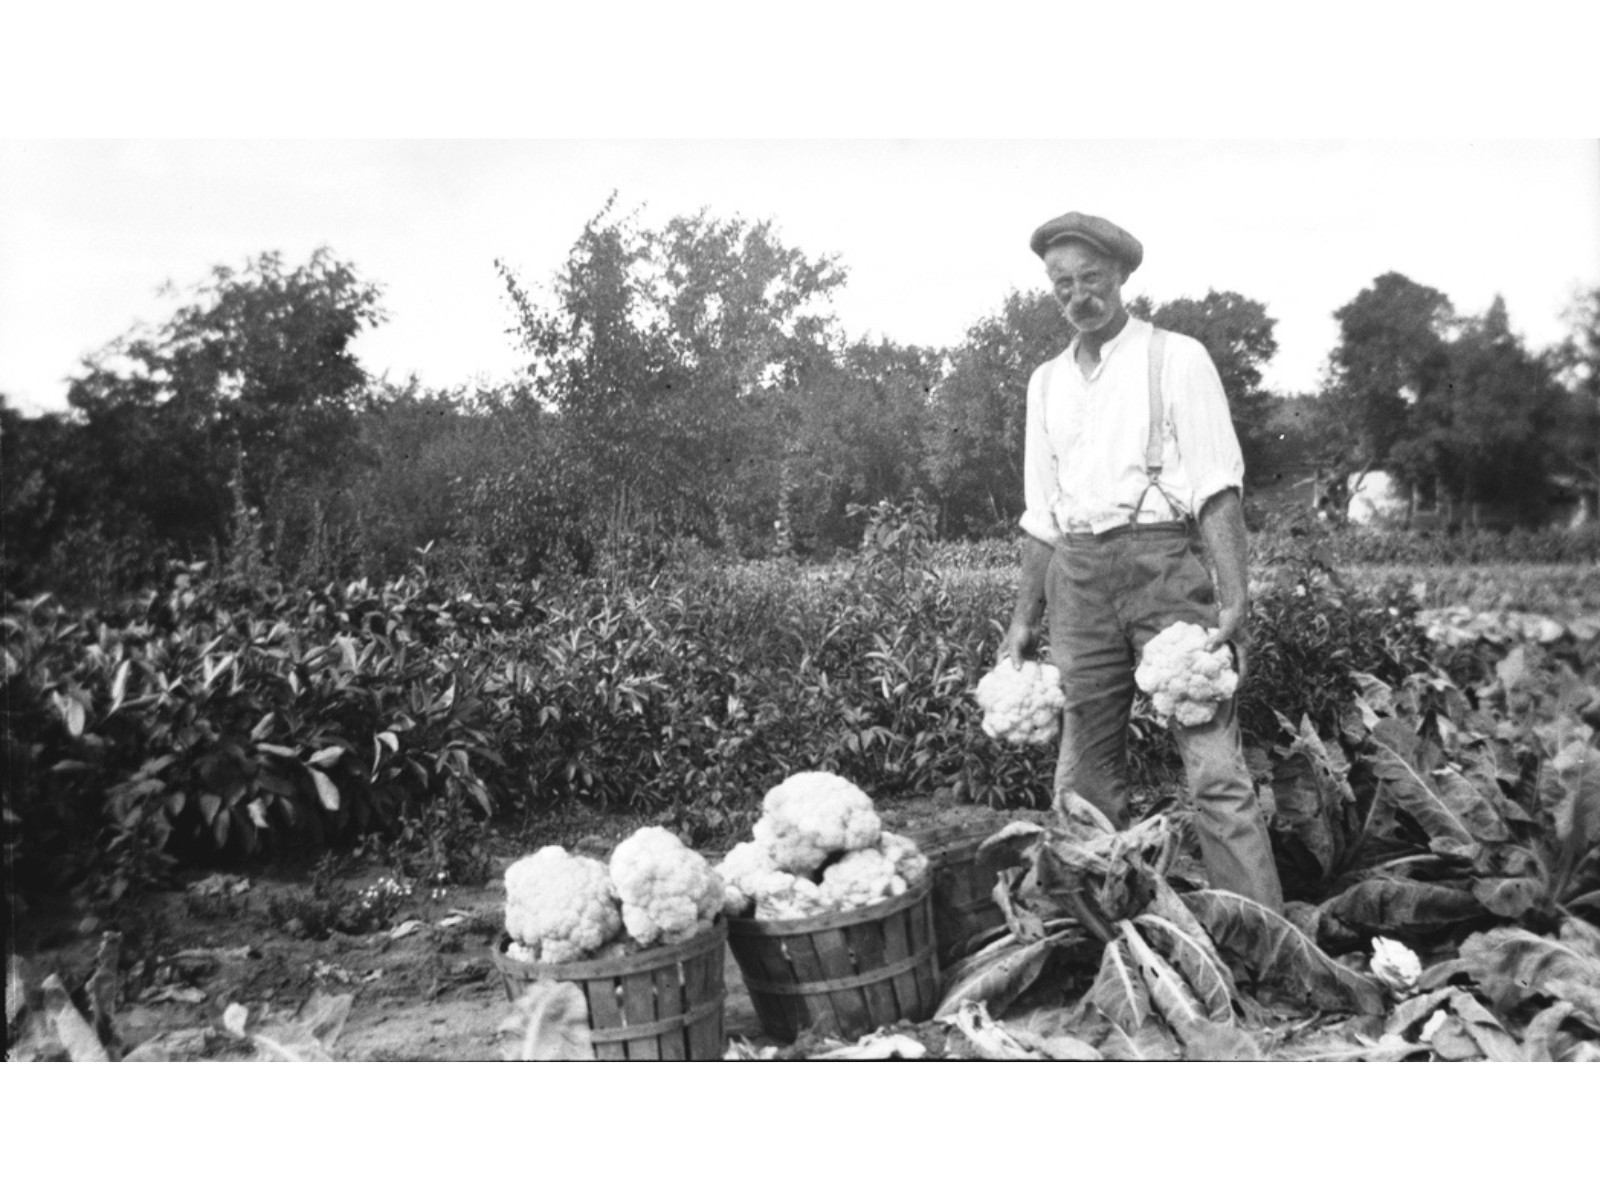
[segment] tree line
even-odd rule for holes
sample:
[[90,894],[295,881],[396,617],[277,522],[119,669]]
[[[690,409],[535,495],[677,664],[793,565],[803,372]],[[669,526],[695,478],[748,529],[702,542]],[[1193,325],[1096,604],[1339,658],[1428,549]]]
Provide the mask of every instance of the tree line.
[[[866,506],[921,494],[948,539],[1012,534],[1019,513],[1025,389],[1033,367],[1065,348],[1070,334],[1048,291],[1014,291],[947,349],[846,337],[831,306],[848,273],[840,261],[787,246],[771,224],[692,213],[652,227],[608,203],[585,227],[552,280],[528,281],[504,261],[497,264],[526,368],[511,384],[437,389],[371,376],[352,353],[357,334],[384,321],[381,288],[325,248],[296,266],[271,253],[211,273],[163,325],[137,328],[86,358],[70,381],[67,412],[29,418],[1,405],[5,590],[105,594],[151,582],[172,559],[221,561],[237,572],[286,579],[395,574],[425,546],[460,569],[524,575],[593,568],[604,555],[653,556],[688,542],[750,556],[827,553],[859,543]],[[1136,314],[1203,341],[1221,373],[1245,453],[1248,487],[1286,435],[1298,436],[1330,479],[1382,468],[1413,488],[1457,501],[1523,501],[1532,520],[1531,482],[1562,472],[1592,489],[1600,480],[1600,287],[1578,298],[1563,345],[1535,354],[1513,333],[1501,299],[1482,315],[1457,315],[1444,293],[1389,272],[1335,313],[1341,332],[1316,395],[1280,398],[1262,384],[1277,345],[1265,303],[1231,292],[1129,304]]]

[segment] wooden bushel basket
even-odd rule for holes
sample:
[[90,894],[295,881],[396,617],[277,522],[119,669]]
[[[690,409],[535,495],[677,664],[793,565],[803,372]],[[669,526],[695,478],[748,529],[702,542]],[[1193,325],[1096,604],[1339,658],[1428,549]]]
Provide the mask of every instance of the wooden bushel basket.
[[528,963],[509,958],[503,952],[510,939],[504,936],[491,953],[510,999],[517,1000],[529,982],[539,980],[572,982],[585,992],[592,1043],[597,1060],[719,1061],[724,1053],[725,955],[729,928],[720,918],[710,930],[687,942],[620,957],[551,964]]
[[982,842],[1000,826],[993,829],[958,828],[947,830],[930,830],[917,836],[919,847],[929,860],[933,884],[933,913],[935,937],[941,968],[972,953],[1006,931],[1005,915],[992,896],[999,874],[994,862],[980,870],[978,851]]
[[902,1020],[921,1021],[933,1015],[942,994],[933,938],[931,879],[925,878],[901,896],[847,911],[797,919],[732,918],[729,922],[729,946],[739,966],[762,1029],[774,1039],[790,1043],[807,1030],[849,1040]]

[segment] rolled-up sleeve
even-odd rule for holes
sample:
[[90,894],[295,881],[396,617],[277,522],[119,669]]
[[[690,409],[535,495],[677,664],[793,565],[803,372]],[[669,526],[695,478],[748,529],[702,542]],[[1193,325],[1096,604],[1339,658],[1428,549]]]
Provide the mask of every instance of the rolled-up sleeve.
[[1024,455],[1024,492],[1025,510],[1018,523],[1024,532],[1043,541],[1054,542],[1059,532],[1050,506],[1057,487],[1057,466],[1044,421],[1044,382],[1047,372],[1047,364],[1033,371],[1027,390]]
[[1185,477],[1190,486],[1189,509],[1197,517],[1209,498],[1231,488],[1242,493],[1244,474],[1242,454],[1220,377],[1204,346],[1194,338],[1170,334],[1163,369],[1163,392],[1170,400],[1173,429]]

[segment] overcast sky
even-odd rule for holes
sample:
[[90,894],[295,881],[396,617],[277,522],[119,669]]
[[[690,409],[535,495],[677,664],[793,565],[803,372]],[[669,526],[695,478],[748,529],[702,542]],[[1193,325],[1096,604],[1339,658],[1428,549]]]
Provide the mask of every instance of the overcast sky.
[[836,307],[847,332],[933,346],[954,346],[975,321],[998,308],[1008,290],[1040,287],[1043,275],[1026,242],[1036,224],[1069,208],[1105,215],[1144,241],[1147,259],[1129,288],[1159,301],[1229,289],[1266,303],[1281,346],[1268,383],[1285,391],[1313,388],[1336,335],[1331,313],[1382,272],[1396,270],[1447,293],[1460,311],[1479,312],[1502,292],[1515,328],[1537,347],[1558,340],[1574,289],[1600,284],[1600,148],[1587,141],[569,141],[18,141],[0,142],[0,390],[28,412],[60,407],[77,360],[141,320],[161,320],[173,303],[155,295],[163,281],[192,284],[215,265],[278,249],[296,263],[322,243],[383,286],[389,322],[356,346],[367,369],[440,386],[507,377],[520,361],[493,261],[505,258],[528,284],[549,281],[582,227],[612,192],[651,225],[703,207],[720,216],[774,221],[782,239],[810,255],[837,254],[850,275]]

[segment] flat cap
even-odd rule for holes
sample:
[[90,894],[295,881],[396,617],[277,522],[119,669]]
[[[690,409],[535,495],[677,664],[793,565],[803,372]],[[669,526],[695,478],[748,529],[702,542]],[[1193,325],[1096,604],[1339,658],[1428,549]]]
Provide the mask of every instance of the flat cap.
[[1081,240],[1121,263],[1129,273],[1137,269],[1143,258],[1143,245],[1124,229],[1100,217],[1074,212],[1069,212],[1044,223],[1031,235],[1030,246],[1034,253],[1042,258],[1049,247],[1065,240]]

